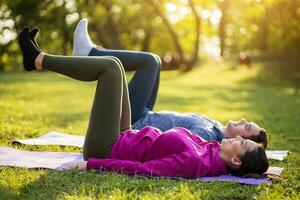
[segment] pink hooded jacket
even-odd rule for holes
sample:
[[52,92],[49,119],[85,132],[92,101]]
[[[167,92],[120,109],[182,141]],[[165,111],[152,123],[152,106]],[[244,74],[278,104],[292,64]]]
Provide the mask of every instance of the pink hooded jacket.
[[87,170],[116,171],[131,175],[140,174],[144,175],[176,177],[191,179],[207,176],[216,176],[228,173],[224,162],[219,156],[219,143],[212,141],[208,142],[193,134],[185,128],[174,128],[162,133],[160,130],[153,127],[146,127],[140,130],[129,130],[121,133],[119,138],[114,144],[111,151],[110,157],[106,159],[90,158],[87,163]]

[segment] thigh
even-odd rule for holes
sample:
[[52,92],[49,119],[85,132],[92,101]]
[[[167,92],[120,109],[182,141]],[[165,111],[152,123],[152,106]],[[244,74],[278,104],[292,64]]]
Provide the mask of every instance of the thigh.
[[137,51],[121,50],[101,49],[93,48],[89,54],[89,56],[112,56],[117,58],[121,61],[123,66],[126,71],[136,71],[144,67],[143,62],[152,56],[153,57],[158,57],[152,53],[146,52]]

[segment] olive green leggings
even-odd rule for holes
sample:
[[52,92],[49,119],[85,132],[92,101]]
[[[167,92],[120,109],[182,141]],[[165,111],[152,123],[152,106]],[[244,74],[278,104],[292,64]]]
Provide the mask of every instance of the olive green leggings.
[[93,158],[106,158],[110,152],[112,144],[116,141],[120,132],[131,128],[131,121],[130,104],[128,96],[128,91],[125,73],[121,63],[117,58],[108,56],[98,57],[57,56],[45,54],[42,65],[44,69],[68,76],[74,79],[82,81],[98,81],[97,84],[94,100],[91,111],[90,118],[84,143],[83,154],[84,159]]

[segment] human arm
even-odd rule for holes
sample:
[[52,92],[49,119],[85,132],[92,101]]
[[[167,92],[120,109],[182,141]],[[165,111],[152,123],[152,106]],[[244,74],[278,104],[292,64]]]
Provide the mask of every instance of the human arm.
[[133,161],[114,159],[105,159],[89,158],[87,165],[87,170],[95,170],[112,171],[121,172],[130,175],[141,174],[145,175],[158,176],[167,176],[174,177],[191,178],[195,178],[203,176],[207,173],[207,169],[204,168],[199,170],[197,167],[198,166],[196,161],[191,154],[185,152],[181,152],[183,153],[170,155],[166,157],[159,159],[143,162]]

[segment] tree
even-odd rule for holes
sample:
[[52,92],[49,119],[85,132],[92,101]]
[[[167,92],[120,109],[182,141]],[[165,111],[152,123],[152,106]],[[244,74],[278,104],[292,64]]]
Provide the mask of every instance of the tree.
[[158,16],[160,16],[167,29],[173,40],[175,46],[176,52],[179,56],[179,63],[178,63],[180,67],[183,71],[187,71],[191,70],[197,60],[198,56],[199,48],[200,26],[201,22],[201,18],[197,11],[194,3],[192,0],[188,0],[188,2],[189,6],[192,11],[194,17],[195,23],[195,37],[194,48],[191,59],[186,58],[184,54],[184,51],[179,41],[179,38],[177,34],[169,20],[161,10],[157,4],[152,0],[146,0],[154,9]]
[[219,8],[222,14],[219,25],[219,30],[220,48],[220,56],[224,56],[225,43],[226,35],[226,26],[228,15],[229,1],[227,0],[219,0],[218,4],[219,6]]

